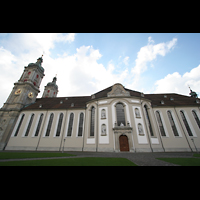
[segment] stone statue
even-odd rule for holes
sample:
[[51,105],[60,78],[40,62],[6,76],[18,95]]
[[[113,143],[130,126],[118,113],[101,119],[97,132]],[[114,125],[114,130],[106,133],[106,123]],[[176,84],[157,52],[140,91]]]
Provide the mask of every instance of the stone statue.
[[104,108],[101,112],[101,118],[106,118],[106,114]]
[[120,126],[124,126],[125,125],[121,122]]
[[106,125],[104,123],[101,128],[101,135],[104,136],[106,135]]
[[135,108],[135,112],[136,118],[140,118],[140,113],[138,108]]
[[139,123],[138,126],[139,135],[144,136],[142,125]]

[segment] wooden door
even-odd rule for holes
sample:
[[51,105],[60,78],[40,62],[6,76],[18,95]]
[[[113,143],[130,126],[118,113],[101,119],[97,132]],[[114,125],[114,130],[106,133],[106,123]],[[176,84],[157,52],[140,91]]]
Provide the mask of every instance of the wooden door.
[[129,151],[129,148],[128,139],[126,135],[121,135],[119,138],[120,147],[120,151]]

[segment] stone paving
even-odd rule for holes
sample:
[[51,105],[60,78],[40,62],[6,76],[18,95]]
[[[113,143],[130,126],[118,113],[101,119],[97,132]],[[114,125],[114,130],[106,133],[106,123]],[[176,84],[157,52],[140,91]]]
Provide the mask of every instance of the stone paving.
[[[10,161],[35,160],[54,159],[66,159],[82,157],[117,157],[126,158],[135,163],[136,165],[141,166],[179,166],[174,164],[159,160],[155,159],[158,158],[171,157],[177,157],[192,158],[195,152],[164,152],[146,153],[142,153],[122,152],[82,152],[74,151],[76,152],[68,151],[63,152],[66,153],[77,155],[76,156],[68,157],[63,157],[43,158],[35,158],[15,159],[8,159],[0,160],[0,162]],[[4,151],[7,152],[9,151]]]

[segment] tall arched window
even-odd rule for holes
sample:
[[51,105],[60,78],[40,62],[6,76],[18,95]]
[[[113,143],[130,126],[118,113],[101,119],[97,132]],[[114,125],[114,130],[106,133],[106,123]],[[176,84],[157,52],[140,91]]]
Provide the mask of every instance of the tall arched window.
[[45,136],[49,136],[50,134],[50,132],[53,120],[54,116],[54,115],[52,112],[49,119],[49,121],[46,132]]
[[25,136],[28,136],[32,123],[34,116],[34,114],[32,114],[30,120],[26,131]]
[[83,126],[84,114],[82,113],[80,113],[79,122],[78,135],[79,136],[81,137],[82,135],[83,130]]
[[121,103],[117,103],[116,106],[117,120],[117,125],[120,126],[121,122],[125,127],[126,125],[125,120],[124,105]]
[[21,117],[20,121],[15,132],[14,136],[15,138],[18,134],[20,128],[25,115],[24,113]]
[[68,128],[67,136],[71,136],[72,134],[73,123],[74,115],[75,114],[71,113],[70,116]]
[[60,135],[61,128],[63,119],[63,113],[61,113],[59,117],[59,119],[56,133],[56,137],[59,137]]
[[167,111],[168,117],[173,131],[174,135],[175,136],[179,136],[175,123],[171,113],[171,111]]
[[35,134],[35,136],[38,136],[41,125],[43,118],[43,116],[45,115],[41,114],[39,120]]
[[91,116],[90,129],[90,136],[94,137],[92,136],[94,136],[94,132],[95,128],[94,129],[95,125],[95,109],[96,108],[92,107],[91,112]]
[[192,110],[192,113],[199,128],[200,128],[200,121],[195,110]]
[[159,127],[160,131],[162,136],[166,136],[166,135],[163,124],[161,118],[159,111],[156,111],[156,115]]
[[190,128],[184,113],[183,111],[180,111],[181,116],[185,126],[189,135],[189,136],[193,136],[193,135]]
[[151,123],[149,116],[148,109],[146,105],[144,105],[146,116],[148,122],[148,126],[150,131],[150,135],[153,136],[154,136],[152,128]]

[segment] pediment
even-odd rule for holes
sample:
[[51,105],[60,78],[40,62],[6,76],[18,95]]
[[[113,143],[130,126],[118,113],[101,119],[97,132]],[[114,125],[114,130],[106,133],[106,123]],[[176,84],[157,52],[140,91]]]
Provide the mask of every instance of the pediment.
[[107,97],[111,97],[126,96],[130,96],[130,92],[126,91],[122,85],[118,83],[114,85],[113,86],[111,91],[107,93]]

